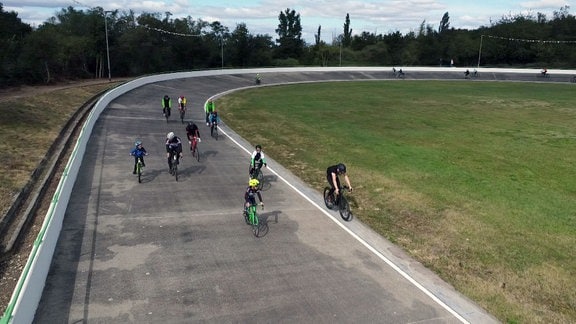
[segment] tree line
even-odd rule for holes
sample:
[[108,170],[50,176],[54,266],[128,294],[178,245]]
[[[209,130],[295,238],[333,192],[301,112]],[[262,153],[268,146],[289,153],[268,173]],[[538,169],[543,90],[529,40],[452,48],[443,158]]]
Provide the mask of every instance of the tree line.
[[[238,23],[232,31],[218,21],[208,22],[190,17],[173,18],[171,13],[144,13],[137,15],[133,12],[105,11],[100,7],[82,11],[71,7],[65,8],[36,28],[22,22],[16,12],[6,12],[0,2],[0,87],[28,84],[49,83],[69,79],[105,78],[111,75],[115,77],[129,77],[164,72],[206,69],[284,66],[443,66],[453,63],[458,66],[499,66],[569,68],[576,66],[576,19],[566,6],[554,12],[550,19],[541,13],[502,16],[499,20],[473,30],[451,28],[448,11],[441,17],[437,29],[425,21],[414,31],[403,34],[398,31],[381,34],[365,32],[354,35],[350,15],[345,15],[342,33],[328,43],[321,40],[322,28],[319,24],[312,45],[303,40],[299,13],[289,8],[279,12],[276,39],[267,34],[252,34],[244,23]],[[111,63],[108,71],[108,57]]]

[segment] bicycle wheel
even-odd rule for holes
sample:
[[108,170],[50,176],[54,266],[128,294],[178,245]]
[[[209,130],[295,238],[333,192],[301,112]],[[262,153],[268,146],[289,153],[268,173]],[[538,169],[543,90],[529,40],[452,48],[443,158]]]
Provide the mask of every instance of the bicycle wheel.
[[216,124],[214,124],[213,129],[214,129],[213,134],[214,132],[213,136],[217,141],[219,136],[218,131],[218,125]]
[[181,123],[184,124],[184,122],[185,110],[181,110],[180,113],[180,115]]
[[178,158],[177,160],[176,155],[174,155],[172,163],[172,174],[175,178],[176,181],[178,181]]
[[257,215],[256,206],[252,206],[251,208],[252,210],[251,215],[252,219],[251,221],[252,231],[255,237],[258,237],[260,229],[258,216]]
[[165,116],[167,124],[168,122],[168,121],[170,114],[170,109],[166,109]]
[[200,162],[200,153],[198,147],[196,147],[195,152],[195,156],[198,162]]
[[142,163],[139,161],[137,164],[137,168],[138,182],[141,183],[142,167]]
[[330,187],[325,187],[323,196],[325,204],[328,209],[333,209],[334,207],[334,199],[333,194],[331,195],[329,195],[329,193],[331,189]]
[[349,204],[346,198],[341,194],[339,208],[339,212],[342,219],[346,221],[350,221],[352,217],[352,215],[350,209]]

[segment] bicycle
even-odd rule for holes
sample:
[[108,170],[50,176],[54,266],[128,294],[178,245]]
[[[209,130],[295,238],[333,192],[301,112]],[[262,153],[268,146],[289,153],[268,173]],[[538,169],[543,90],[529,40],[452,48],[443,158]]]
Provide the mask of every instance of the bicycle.
[[259,163],[255,165],[250,175],[250,178],[253,179],[257,179],[259,182],[258,186],[258,190],[262,190],[264,182],[263,181],[263,174],[261,170],[263,164]]
[[180,107],[182,108],[179,108],[181,123],[184,124],[184,119],[186,111],[186,108],[184,107]]
[[170,174],[174,176],[176,181],[178,181],[178,165],[179,161],[177,157],[179,153],[175,153],[173,152],[171,157],[172,161],[170,170]]
[[572,76],[570,80],[571,83],[576,83],[576,76]]
[[212,122],[211,125],[211,136],[217,140],[218,140],[218,135],[219,137],[218,130],[218,123],[216,122]]
[[[252,227],[252,231],[255,237],[258,237],[260,230],[260,226],[259,219],[257,213],[257,205],[253,204],[251,204],[251,206],[247,208],[245,206],[244,210],[245,209],[243,213],[245,220],[246,224],[250,225]],[[263,210],[264,209],[264,205],[261,205]]]
[[351,213],[349,204],[344,194],[345,191],[350,189],[346,186],[340,187],[340,193],[338,197],[335,197],[333,191],[331,195],[329,193],[331,189],[330,187],[325,187],[323,197],[324,195],[324,201],[327,208],[333,210],[337,207],[340,215],[344,221],[350,221],[353,217],[352,213]]
[[199,162],[200,162],[200,154],[197,144],[200,140],[199,139],[197,136],[193,136],[192,139],[192,141],[190,141],[190,150],[193,157],[194,158]]
[[138,178],[138,182],[141,183],[142,181],[141,182],[142,171],[144,167],[144,165],[141,157],[139,157],[137,161],[136,167],[136,171]]

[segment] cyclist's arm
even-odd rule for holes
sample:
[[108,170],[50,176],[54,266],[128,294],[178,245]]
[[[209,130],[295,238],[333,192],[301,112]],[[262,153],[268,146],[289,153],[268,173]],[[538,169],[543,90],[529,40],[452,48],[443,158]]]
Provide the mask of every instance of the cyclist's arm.
[[350,191],[352,191],[352,186],[351,186],[349,178],[347,174],[344,174],[344,179],[347,185],[348,186]]
[[265,204],[263,202],[263,201],[260,191],[258,191],[256,192],[259,199],[261,205]]
[[333,187],[335,188],[335,193],[338,194],[339,192],[338,184],[337,180],[337,176],[336,173],[332,172],[331,175]]

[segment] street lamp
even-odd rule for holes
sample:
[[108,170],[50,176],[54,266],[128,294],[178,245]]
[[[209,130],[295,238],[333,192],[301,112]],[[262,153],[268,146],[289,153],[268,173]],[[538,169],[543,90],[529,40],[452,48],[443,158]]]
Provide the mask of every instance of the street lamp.
[[106,46],[107,56],[108,74],[108,78],[110,82],[111,80],[111,74],[110,63],[109,44],[108,36],[107,19],[107,15],[108,13],[112,13],[112,11],[104,11],[105,29]]

